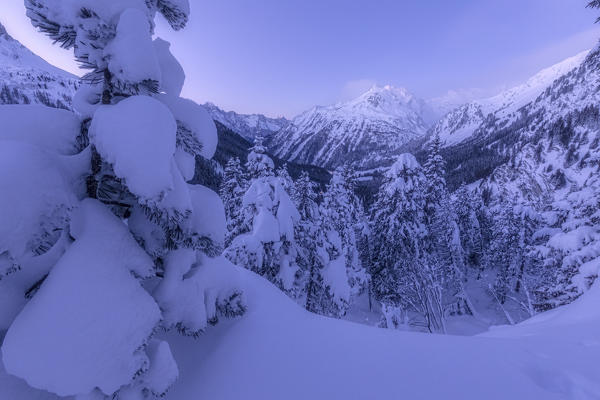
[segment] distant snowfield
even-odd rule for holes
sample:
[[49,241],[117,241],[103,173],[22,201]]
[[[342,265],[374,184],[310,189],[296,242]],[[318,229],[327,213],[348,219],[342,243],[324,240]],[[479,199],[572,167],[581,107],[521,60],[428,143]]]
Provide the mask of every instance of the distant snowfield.
[[180,378],[166,399],[188,400],[201,399],[225,400],[232,399],[412,399],[512,399],[600,399],[600,284],[569,306],[540,315],[517,326],[496,328],[480,336],[467,337],[434,335],[387,330],[316,316],[301,309],[269,283],[247,271],[240,271],[246,283],[250,309],[242,319],[222,323],[199,339],[169,337],[174,355],[180,367]]

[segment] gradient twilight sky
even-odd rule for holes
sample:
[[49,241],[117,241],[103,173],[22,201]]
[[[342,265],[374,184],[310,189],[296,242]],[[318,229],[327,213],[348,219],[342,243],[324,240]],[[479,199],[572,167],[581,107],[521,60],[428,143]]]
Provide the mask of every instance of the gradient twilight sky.
[[[185,69],[187,78],[183,95],[199,102],[211,101],[227,110],[291,117],[317,104],[323,105],[357,96],[373,84],[401,86],[424,98],[439,96],[451,90],[490,95],[520,82],[542,69],[595,45],[600,37],[600,27],[592,25],[598,14],[586,8],[587,0],[235,0],[203,1],[191,0],[192,14],[188,27],[180,32],[171,32],[163,21],[158,21],[157,34],[172,43],[172,51]],[[53,64],[79,74],[69,53],[51,45],[50,39],[34,31],[24,13],[23,0],[1,0],[0,19],[12,36]]]

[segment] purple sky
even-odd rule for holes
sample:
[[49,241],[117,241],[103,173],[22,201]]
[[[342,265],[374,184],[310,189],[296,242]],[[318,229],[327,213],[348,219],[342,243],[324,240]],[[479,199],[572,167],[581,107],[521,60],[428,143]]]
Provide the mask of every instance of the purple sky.
[[[374,83],[402,86],[425,98],[442,95],[449,90],[465,90],[487,95],[520,82],[542,69],[593,46],[600,37],[600,28],[593,25],[597,13],[584,7],[588,0],[351,0],[229,0],[207,1],[191,0],[192,14],[188,28],[180,32],[171,32],[161,20],[158,25],[158,35],[172,42],[172,50],[186,70],[187,79],[183,94],[199,102],[211,101],[225,109],[246,113],[257,112],[273,116],[284,115],[290,117],[316,104],[328,104],[358,95]],[[2,0],[0,20],[15,38],[55,65],[78,73],[70,54],[53,45],[45,36],[35,33],[25,16],[23,0]]]

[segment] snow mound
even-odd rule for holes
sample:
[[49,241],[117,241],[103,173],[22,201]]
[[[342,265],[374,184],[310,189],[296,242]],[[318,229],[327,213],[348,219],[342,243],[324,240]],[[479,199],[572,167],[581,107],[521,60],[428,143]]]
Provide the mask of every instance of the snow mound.
[[216,127],[212,119],[205,108],[190,100],[171,96],[161,96],[160,100],[168,106],[176,120],[178,121],[191,131],[195,138],[202,146],[200,155],[207,159],[211,159],[215,153],[217,147],[218,137]]
[[154,296],[158,301],[163,312],[164,319],[163,324],[168,328],[176,327],[185,334],[196,335],[206,329],[209,323],[216,322],[219,316],[218,306],[224,304],[236,294],[240,285],[240,280],[237,269],[227,260],[223,257],[211,258],[197,255],[194,251],[187,249],[179,249],[171,252],[165,259],[165,275],[163,280],[154,292]]
[[161,71],[161,89],[167,94],[176,97],[180,96],[185,80],[185,74],[183,69],[175,57],[170,53],[170,43],[160,38],[156,38],[153,42],[154,49]]
[[104,50],[104,56],[109,60],[108,65],[109,69],[120,82],[141,82],[147,80],[159,82],[161,77],[161,71],[154,50],[150,34],[151,29],[146,12],[134,9],[126,9],[120,16],[116,31],[116,35],[112,41],[108,44]]
[[74,154],[76,150],[76,138],[80,131],[80,121],[72,112],[38,105],[1,105],[0,110],[0,121],[2,121],[2,129],[0,129],[0,140],[14,140],[38,146],[50,151],[54,151],[61,154]]
[[38,292],[17,317],[7,333],[2,348],[3,361],[7,372],[24,379],[34,388],[44,389],[62,396],[86,394],[98,388],[106,394],[111,394],[130,381],[138,372],[147,368],[148,358],[141,349],[160,320],[160,310],[152,298],[131,274],[146,275],[153,266],[152,261],[136,243],[123,224],[99,203],[93,200],[85,200],[73,217],[71,233],[76,240],[52,270]]
[[148,96],[132,96],[114,105],[99,107],[94,116],[89,132],[91,141],[105,160],[113,165],[116,175],[125,180],[127,187],[144,201],[158,200],[167,192],[173,188],[171,169],[171,162],[175,152],[175,138],[177,126],[172,114],[162,103]]
[[[31,253],[35,250],[36,242],[45,234],[65,226],[69,208],[77,201],[59,164],[57,156],[43,151],[39,148],[25,143],[10,141],[0,141],[0,255],[6,251],[17,260],[27,252]],[[2,272],[0,267],[0,277]]]
[[201,185],[188,185],[193,206],[192,225],[194,232],[201,236],[205,236],[211,239],[217,244],[223,245],[225,240],[226,220],[224,206],[219,195],[210,189]]
[[[201,343],[173,337],[172,348],[181,370],[180,381],[168,395],[167,399],[212,398],[222,400],[246,398],[251,399],[419,399],[511,399],[520,400],[543,399],[597,399],[600,395],[600,371],[596,367],[600,354],[600,344],[597,338],[599,323],[571,327],[555,337],[549,337],[553,325],[543,325],[536,329],[529,338],[518,335],[508,338],[459,337],[413,333],[379,329],[321,317],[305,312],[270,284],[248,271],[241,271],[249,301],[249,311],[241,320],[220,326],[205,335]],[[587,313],[598,314],[595,309],[588,309]],[[576,351],[572,357],[568,351]]]

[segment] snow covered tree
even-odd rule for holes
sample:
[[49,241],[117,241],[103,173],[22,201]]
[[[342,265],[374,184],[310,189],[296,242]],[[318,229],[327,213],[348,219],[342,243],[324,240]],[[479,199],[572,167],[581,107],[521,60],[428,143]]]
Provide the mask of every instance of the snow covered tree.
[[260,138],[258,138],[248,157],[246,168],[250,177],[249,187],[242,199],[243,215],[243,222],[250,230],[234,238],[225,252],[226,257],[232,262],[255,272],[268,279],[292,297],[298,297],[302,292],[302,275],[296,261],[297,257],[297,246],[294,235],[295,228],[300,218],[298,211],[291,199],[284,189],[279,179],[274,175],[273,162],[266,154]]
[[[354,173],[348,166],[337,168],[334,172],[331,180],[326,189],[321,207],[323,217],[323,228],[327,237],[328,249],[331,258],[330,265],[325,271],[330,275],[329,287],[339,289],[344,295],[337,295],[339,312],[343,315],[349,306],[352,297],[360,293],[364,288],[368,279],[367,274],[359,257],[357,235],[360,225],[362,214],[362,204],[354,192]],[[338,282],[331,281],[334,277]],[[340,271],[334,271],[337,267]]]
[[425,177],[421,167],[412,154],[403,154],[387,172],[373,208],[371,222],[372,257],[371,266],[372,288],[374,296],[382,305],[383,316],[382,325],[391,329],[409,322],[410,314],[415,313],[424,317],[431,330],[437,330],[435,326],[439,325],[440,313],[437,300],[439,287],[426,284],[428,278],[428,264],[424,259],[422,244],[426,236],[425,218],[424,214],[425,204],[423,193],[425,185]]
[[496,212],[494,220],[494,237],[490,244],[489,252],[487,258],[487,270],[495,273],[495,281],[489,288],[491,293],[506,317],[508,322],[512,324],[517,320],[513,314],[517,312],[523,314],[527,317],[532,316],[535,312],[533,305],[533,290],[536,285],[533,280],[536,275],[536,267],[530,253],[534,235],[537,225],[537,216],[534,208],[529,205],[520,203],[516,198],[510,202],[503,204]]
[[438,278],[436,282],[443,296],[443,309],[450,308],[450,311],[461,313],[465,312],[470,313],[475,312],[464,287],[467,275],[464,259],[465,255],[460,238],[460,233],[457,216],[450,200],[445,178],[445,162],[440,154],[441,146],[441,139],[436,133],[429,146],[429,154],[423,169],[426,177],[425,198],[425,212],[427,232],[424,248],[430,258],[429,271],[435,271],[434,275]]
[[485,248],[485,244],[482,229],[477,210],[482,208],[481,199],[477,190],[470,190],[463,184],[454,194],[455,198],[454,207],[456,213],[462,247],[464,249],[465,263],[470,269],[480,272],[483,262],[483,256]]
[[543,213],[543,222],[534,236],[535,240],[530,257],[541,261],[538,284],[535,288],[535,310],[544,311],[570,303],[587,291],[600,276],[600,197],[600,181],[594,173],[580,188],[550,203],[547,211]]
[[426,210],[426,217],[431,220],[436,211],[440,206],[441,202],[448,197],[448,192],[445,177],[445,162],[440,153],[442,142],[438,133],[432,139],[428,147],[428,157],[423,167],[426,180],[425,192]]
[[274,174],[274,164],[271,158],[266,153],[266,149],[263,144],[263,138],[260,136],[256,136],[253,147],[250,148],[247,162],[245,166],[248,174],[249,179],[254,179],[262,177],[272,177]]
[[317,202],[317,194],[315,190],[315,185],[310,179],[307,173],[303,172],[297,180],[293,192],[293,200],[298,210],[300,218],[295,228],[295,235],[298,246],[298,265],[304,271],[305,279],[305,294],[306,298],[305,307],[309,312],[330,316],[338,316],[337,311],[333,305],[331,293],[326,286],[322,273],[329,261],[329,256],[324,249],[325,239],[320,211]]
[[[73,47],[76,59],[89,71],[73,102],[76,113],[37,106],[2,106],[0,119],[8,129],[0,131],[0,191],[12,194],[1,198],[0,210],[10,213],[0,229],[0,331],[7,331],[1,347],[6,371],[27,381],[31,386],[65,396],[161,397],[175,381],[179,372],[167,342],[152,338],[157,329],[176,329],[186,334],[197,335],[221,317],[243,314],[245,307],[234,267],[221,256],[225,230],[225,213],[219,196],[207,188],[186,183],[194,176],[195,157],[211,158],[216,149],[217,135],[213,121],[201,106],[179,97],[186,75],[169,50],[169,44],[159,38],[152,40],[155,14],[159,11],[176,30],[184,27],[190,9],[186,0],[75,1],[26,0],[27,14],[34,25],[68,50]],[[141,285],[144,280],[153,278],[153,285]]]
[[286,164],[285,164],[276,171],[276,175],[279,179],[285,191],[293,198],[294,196],[294,182],[290,175]]
[[225,247],[229,246],[232,240],[241,233],[249,230],[249,227],[244,225],[242,199],[248,187],[248,183],[245,178],[240,162],[239,158],[233,157],[228,160],[225,167],[220,189],[220,195],[224,204],[227,223],[227,230],[225,238]]

